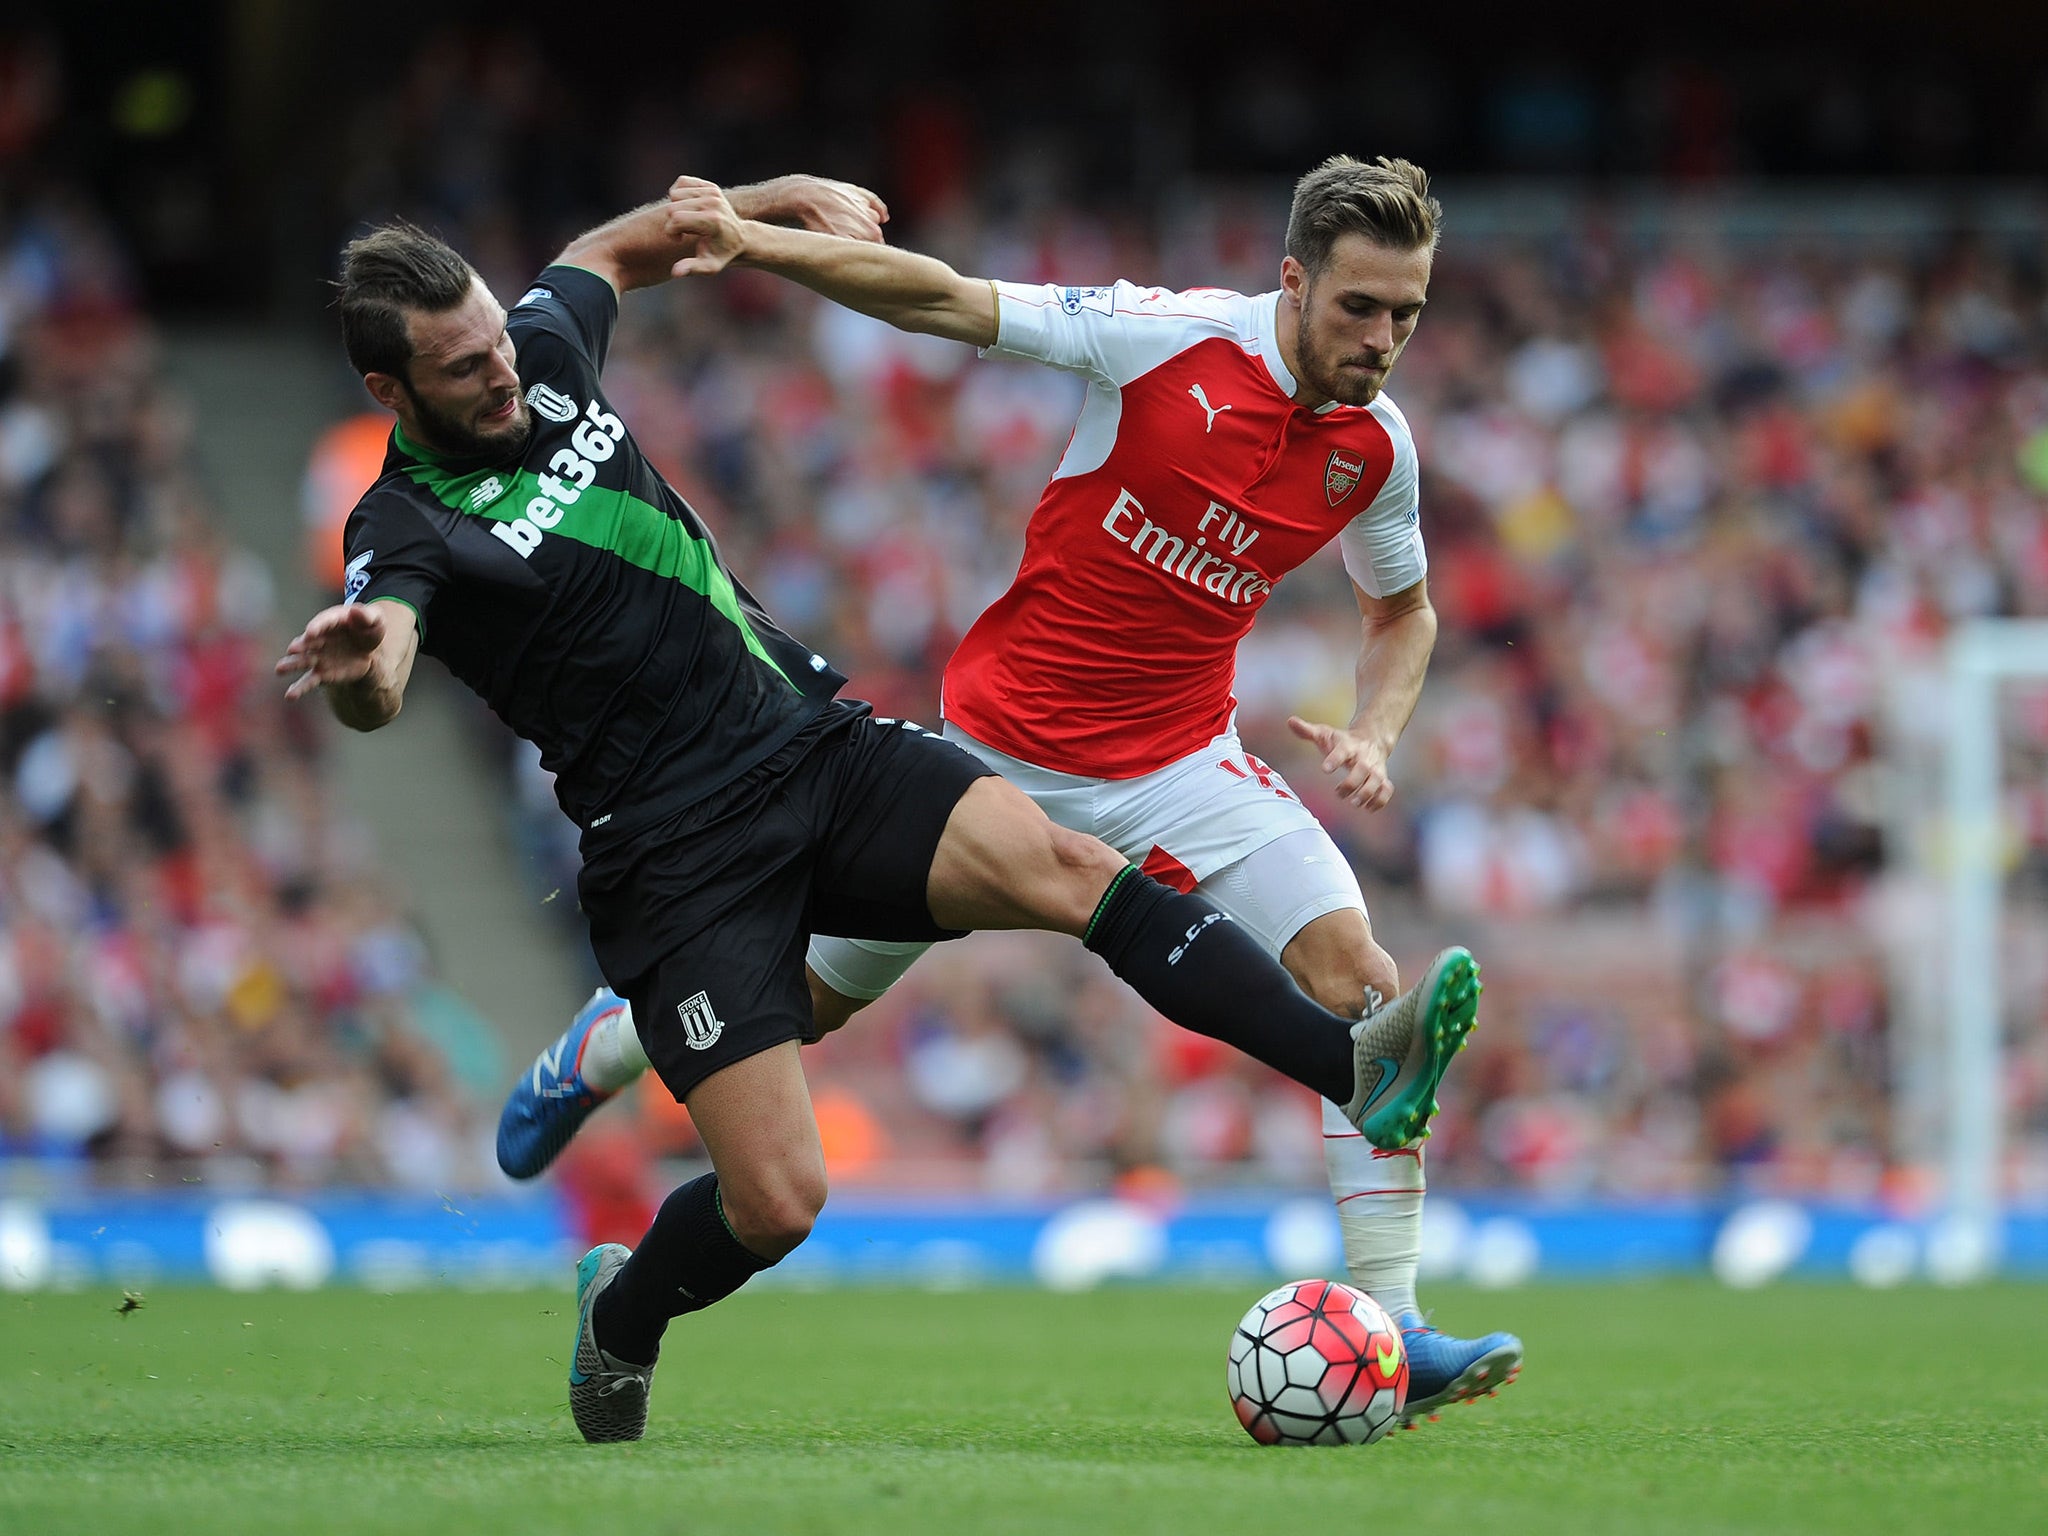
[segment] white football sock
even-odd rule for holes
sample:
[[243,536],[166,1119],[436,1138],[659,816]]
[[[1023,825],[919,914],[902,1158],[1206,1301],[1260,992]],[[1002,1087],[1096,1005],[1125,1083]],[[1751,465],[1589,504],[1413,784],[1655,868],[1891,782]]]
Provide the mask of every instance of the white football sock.
[[1415,1296],[1425,1184],[1420,1145],[1390,1153],[1377,1150],[1351,1127],[1335,1104],[1324,1102],[1324,1143],[1326,1167],[1341,1229],[1347,1268],[1354,1282],[1396,1319],[1404,1312],[1419,1311]]
[[628,1086],[649,1068],[650,1064],[638,1037],[630,1005],[622,1001],[618,1010],[603,1017],[592,1028],[583,1049],[581,1067],[585,1082],[598,1092],[613,1093]]

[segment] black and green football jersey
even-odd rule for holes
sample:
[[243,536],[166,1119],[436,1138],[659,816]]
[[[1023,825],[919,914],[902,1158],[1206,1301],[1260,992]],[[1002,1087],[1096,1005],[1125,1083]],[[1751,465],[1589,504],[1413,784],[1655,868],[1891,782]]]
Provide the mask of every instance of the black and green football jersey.
[[710,793],[767,757],[819,711],[845,681],[822,657],[780,631],[727,569],[698,515],[652,468],[605,399],[598,380],[617,316],[617,298],[607,281],[581,269],[554,265],[513,308],[507,321],[534,430],[518,461],[453,461],[431,454],[395,429],[382,474],[355,509],[345,529],[349,601],[404,601],[421,619],[423,651],[440,659],[516,732],[539,746],[564,810],[585,830],[627,831]]

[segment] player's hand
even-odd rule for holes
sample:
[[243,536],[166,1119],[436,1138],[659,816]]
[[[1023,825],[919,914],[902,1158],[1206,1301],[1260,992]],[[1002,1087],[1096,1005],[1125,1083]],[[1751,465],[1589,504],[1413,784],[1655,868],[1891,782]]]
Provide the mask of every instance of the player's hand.
[[1371,811],[1381,810],[1390,802],[1395,788],[1386,772],[1384,752],[1366,740],[1340,728],[1291,716],[1287,724],[1297,737],[1313,743],[1323,754],[1322,771],[1327,775],[1340,775],[1336,789],[1340,801]]
[[811,231],[872,243],[883,242],[882,225],[889,220],[888,207],[876,194],[856,184],[804,174],[783,176],[744,190],[748,197],[742,199],[737,191],[731,195],[735,208],[743,211],[743,216],[767,220],[794,220]]
[[677,277],[720,272],[739,254],[744,243],[740,219],[721,187],[700,178],[681,176],[669,187],[665,231],[670,239],[693,252],[672,264],[671,273]]
[[295,677],[285,693],[288,700],[297,700],[323,684],[344,684],[358,681],[370,673],[374,657],[385,636],[385,620],[378,604],[353,604],[327,608],[316,614],[291,642],[273,669],[278,676]]

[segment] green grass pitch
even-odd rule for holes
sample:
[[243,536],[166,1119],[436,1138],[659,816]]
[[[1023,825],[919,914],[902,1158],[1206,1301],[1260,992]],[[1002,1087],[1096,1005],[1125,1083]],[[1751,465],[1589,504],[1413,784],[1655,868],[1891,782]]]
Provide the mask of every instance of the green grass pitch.
[[2048,1287],[1876,1293],[1796,1285],[1750,1294],[1677,1284],[1433,1293],[1439,1324],[1461,1331],[1512,1326],[1529,1344],[1529,1367],[1509,1391],[1374,1447],[1268,1451],[1242,1435],[1223,1398],[1223,1353],[1230,1329],[1257,1289],[1113,1289],[1095,1294],[757,1291],[671,1330],[644,1443],[586,1448],[568,1419],[563,1378],[572,1324],[567,1294],[259,1294],[153,1289],[139,1311],[118,1317],[119,1292],[0,1297],[0,1532],[42,1533],[561,1532],[1163,1533],[1232,1536],[1303,1532],[1847,1532],[1910,1528],[1966,1532],[2041,1530],[2048,1501]]

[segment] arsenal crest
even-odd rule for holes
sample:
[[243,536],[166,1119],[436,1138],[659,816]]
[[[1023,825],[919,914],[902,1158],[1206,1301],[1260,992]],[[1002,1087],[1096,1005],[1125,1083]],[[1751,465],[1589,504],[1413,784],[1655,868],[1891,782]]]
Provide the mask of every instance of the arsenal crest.
[[1339,505],[1354,489],[1364,474],[1364,462],[1361,455],[1345,450],[1332,450],[1326,465],[1325,478],[1326,497],[1332,507]]

